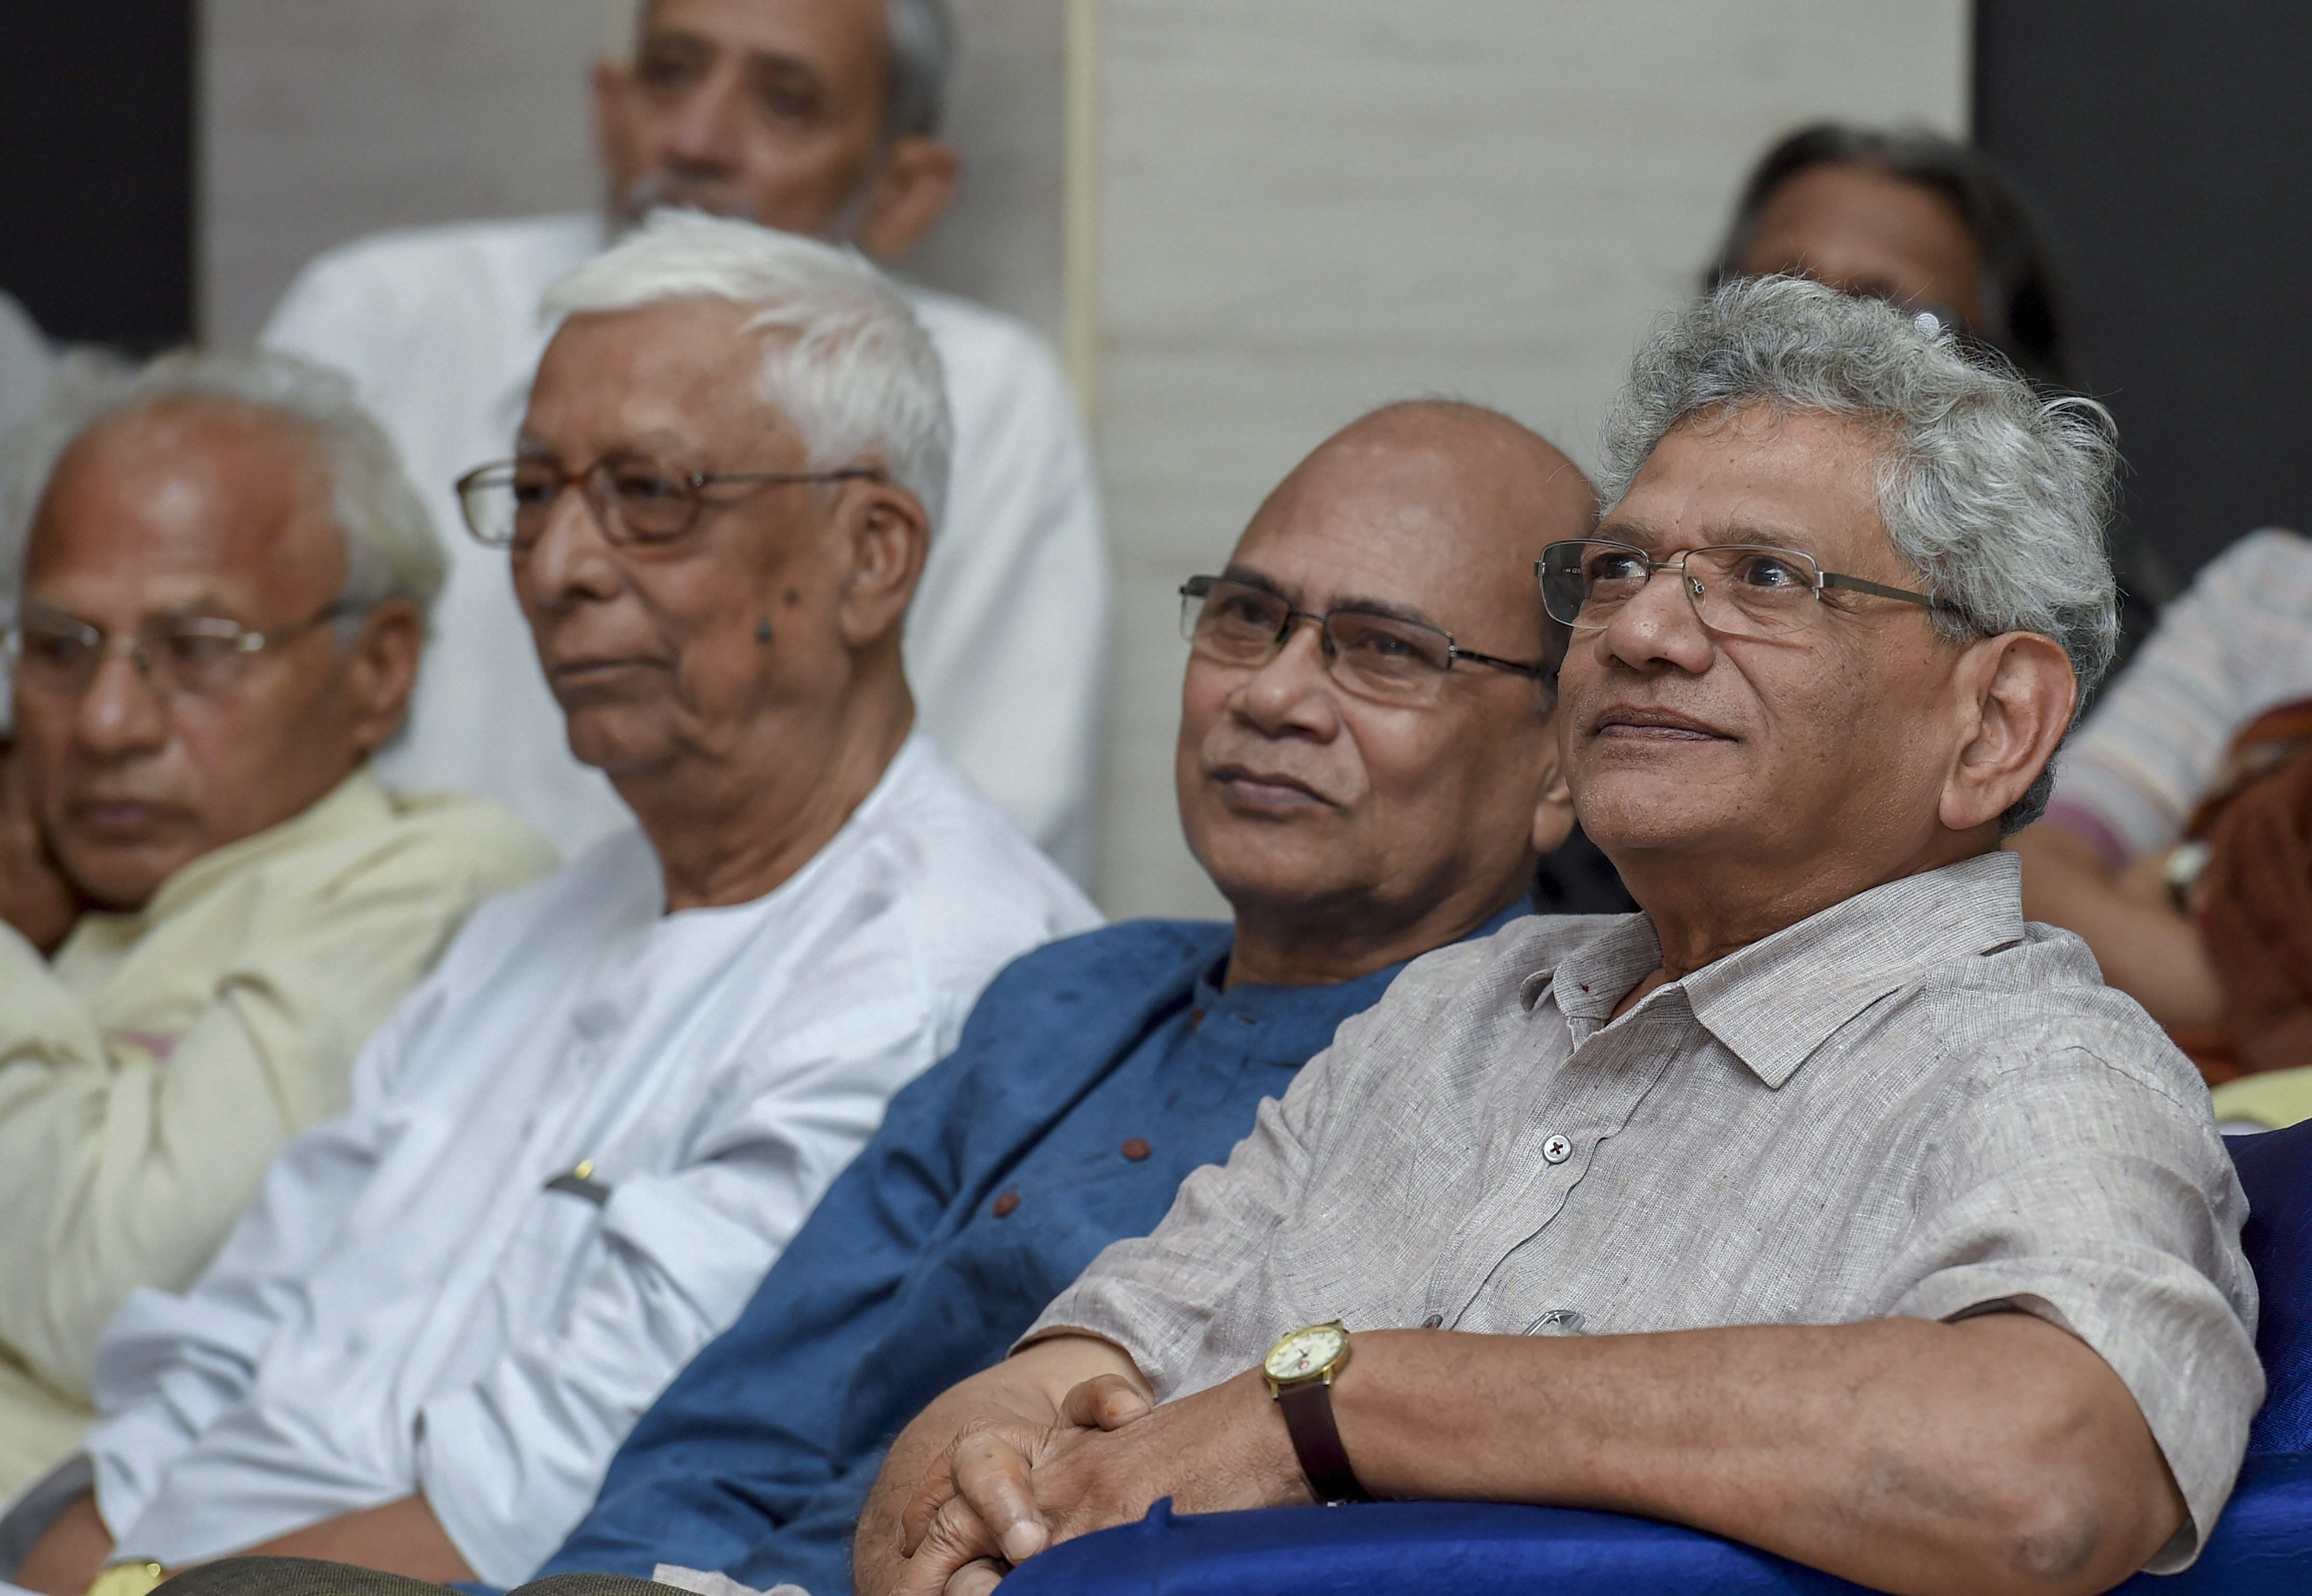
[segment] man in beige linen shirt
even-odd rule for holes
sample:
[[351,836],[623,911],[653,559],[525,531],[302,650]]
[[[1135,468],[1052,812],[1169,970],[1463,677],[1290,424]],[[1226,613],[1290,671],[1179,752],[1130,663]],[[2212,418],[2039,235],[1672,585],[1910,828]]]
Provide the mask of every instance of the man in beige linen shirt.
[[339,1106],[349,1061],[477,902],[548,869],[550,851],[509,813],[480,799],[396,795],[370,774],[366,756],[400,724],[442,565],[435,536],[385,441],[332,378],[285,358],[177,357],[63,400],[30,439],[6,525],[5,584],[14,594],[13,726],[0,759],[0,1498],[69,1452],[89,1420],[89,1360],[100,1329],[131,1287],[185,1286],[246,1205],[276,1146]]
[[2229,1495],[2264,1383],[2252,1346],[2255,1286],[2238,1244],[2246,1206],[2191,1066],[2069,934],[2025,922],[2004,837],[2045,807],[2048,761],[2112,650],[2115,594],[2100,540],[2115,462],[2097,419],[1968,361],[1932,323],[1780,277],[1728,286],[1654,337],[1607,423],[1598,536],[1550,547],[1539,572],[1550,613],[1572,627],[1559,721],[1578,812],[1645,910],[1627,919],[1535,919],[1416,963],[1273,1103],[1225,1166],[1197,1171],[1157,1232],[1109,1248],[1048,1310],[1009,1361],[949,1391],[902,1433],[860,1523],[857,1589],[974,1596],[1052,1541],[1137,1517],[1159,1497],[1191,1512],[1373,1496],[1532,1501],[1636,1512],[1730,1535],[1870,1586],[1914,1592],[2089,1592],[2192,1560]]

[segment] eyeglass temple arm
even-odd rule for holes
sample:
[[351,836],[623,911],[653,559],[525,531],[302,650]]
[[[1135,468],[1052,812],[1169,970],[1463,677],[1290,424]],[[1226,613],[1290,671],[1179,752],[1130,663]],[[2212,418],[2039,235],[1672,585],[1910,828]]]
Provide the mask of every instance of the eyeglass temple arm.
[[1904,601],[1931,608],[1947,607],[1935,598],[1915,592],[1878,583],[1861,578],[1832,572],[1821,572],[1819,580],[1824,588],[1840,588]]

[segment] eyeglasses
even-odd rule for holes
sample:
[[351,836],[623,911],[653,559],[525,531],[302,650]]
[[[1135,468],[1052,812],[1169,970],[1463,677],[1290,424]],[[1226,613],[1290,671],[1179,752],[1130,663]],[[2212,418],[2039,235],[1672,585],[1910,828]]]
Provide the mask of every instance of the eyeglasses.
[[855,467],[819,472],[725,473],[680,472],[642,462],[605,460],[577,475],[549,460],[532,458],[495,463],[469,471],[454,484],[464,520],[472,536],[490,547],[527,549],[543,534],[552,507],[568,487],[578,486],[605,538],[620,546],[663,546],[688,534],[705,510],[732,507],[743,495],[713,498],[705,490],[727,484],[758,487],[886,477],[879,467]]
[[1316,622],[1330,675],[1343,686],[1363,696],[1396,702],[1431,694],[1458,661],[1469,661],[1541,681],[1550,674],[1546,665],[1514,661],[1457,647],[1449,632],[1425,624],[1353,609],[1318,614],[1295,610],[1283,597],[1265,589],[1228,578],[1199,575],[1181,586],[1181,635],[1206,657],[1234,666],[1263,665],[1283,647],[1299,622]]
[[1820,598],[1827,589],[1849,589],[1943,611],[1951,606],[1926,595],[1824,570],[1810,556],[1797,551],[1748,545],[1713,545],[1689,550],[1669,560],[1656,560],[1636,546],[1604,539],[1578,539],[1548,544],[1536,567],[1546,614],[1578,632],[1600,630],[1661,571],[1672,570],[1703,626],[1724,635],[1759,636],[1788,634],[1808,627],[1824,613]]
[[116,637],[63,611],[41,605],[28,605],[18,624],[6,633],[6,648],[15,684],[25,692],[58,699],[78,698],[89,689],[106,658],[128,658],[143,681],[157,691],[173,696],[205,697],[225,693],[241,682],[256,656],[352,613],[352,607],[340,599],[305,621],[268,631],[253,630],[223,616],[171,615],[148,624],[133,634]]

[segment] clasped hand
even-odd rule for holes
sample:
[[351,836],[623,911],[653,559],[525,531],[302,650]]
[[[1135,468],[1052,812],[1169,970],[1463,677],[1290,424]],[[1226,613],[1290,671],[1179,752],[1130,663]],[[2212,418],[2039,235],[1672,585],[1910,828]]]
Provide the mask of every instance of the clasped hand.
[[1153,1503],[1169,1496],[1184,1513],[1301,1504],[1311,1499],[1271,1397],[1256,1372],[1157,1408],[1133,1382],[1114,1374],[1097,1376],[1070,1389],[1047,1423],[1018,1418],[974,1420],[935,1462],[901,1518],[902,1548],[907,1560],[894,1596],[986,1596],[1009,1568],[1059,1541],[1143,1517]]

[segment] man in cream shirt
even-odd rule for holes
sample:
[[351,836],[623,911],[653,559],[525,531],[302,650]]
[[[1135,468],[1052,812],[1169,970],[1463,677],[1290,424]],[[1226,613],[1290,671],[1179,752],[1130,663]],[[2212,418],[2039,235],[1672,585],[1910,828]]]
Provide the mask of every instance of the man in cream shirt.
[[[561,718],[538,674],[500,553],[468,544],[458,532],[451,484],[471,467],[508,452],[547,332],[538,311],[545,290],[657,205],[693,208],[850,243],[881,262],[900,257],[934,224],[959,177],[956,153],[936,135],[952,38],[942,0],[660,0],[644,7],[633,63],[604,63],[594,84],[609,198],[607,212],[486,222],[381,234],[327,253],[306,267],[275,313],[265,341],[344,368],[393,434],[455,548],[431,667],[420,687],[412,735],[384,764],[405,781],[493,793],[545,832],[568,857],[626,822],[609,783],[568,752]],[[1081,880],[1086,876],[1107,617],[1107,561],[1088,450],[1055,362],[1026,327],[967,301],[909,286],[902,290],[939,353],[957,435],[948,508],[906,624],[906,654],[924,730],[1008,815]]]
[[77,1453],[0,1520],[0,1574],[39,1591],[76,1592],[117,1558],[172,1566],[247,1548],[329,1557],[437,1578],[511,1583],[541,1561],[584,1511],[626,1429],[696,1351],[727,1326],[897,1089],[950,1050],[979,990],[1011,958],[1098,918],[1072,885],[915,729],[900,635],[943,494],[950,433],[935,353],[901,298],[858,256],[740,222],[664,216],[555,288],[564,319],[542,362],[514,457],[469,475],[463,500],[471,533],[507,552],[525,615],[578,754],[609,774],[637,820],[547,879],[483,907],[357,1060],[346,1113],[291,1142],[206,1275],[183,1294],[136,1293],[107,1328],[94,1362],[101,1422]]
[[547,845],[495,802],[393,793],[368,769],[368,757],[401,722],[443,562],[434,533],[378,428],[354,407],[341,379],[285,358],[175,357],[131,379],[74,394],[38,423],[6,524],[5,585],[15,593],[13,735],[0,753],[0,1496],[69,1451],[90,1420],[90,1354],[103,1323],[133,1286],[180,1289],[193,1278],[254,1193],[267,1162],[284,1138],[338,1108],[352,1058],[481,898],[538,876],[554,863]]

